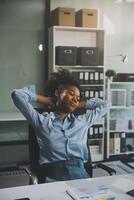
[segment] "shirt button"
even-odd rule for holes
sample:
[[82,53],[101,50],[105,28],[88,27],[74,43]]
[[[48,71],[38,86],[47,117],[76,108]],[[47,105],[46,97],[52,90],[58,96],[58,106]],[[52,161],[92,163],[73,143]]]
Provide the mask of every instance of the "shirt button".
[[47,117],[47,113],[43,113],[43,116],[46,117]]

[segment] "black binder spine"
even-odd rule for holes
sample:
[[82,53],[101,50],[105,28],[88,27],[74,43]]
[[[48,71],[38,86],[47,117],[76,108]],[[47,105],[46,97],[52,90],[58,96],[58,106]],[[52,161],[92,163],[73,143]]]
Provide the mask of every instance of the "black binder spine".
[[121,147],[120,152],[126,152],[126,133],[124,131],[122,134],[121,132],[120,139],[120,149]]

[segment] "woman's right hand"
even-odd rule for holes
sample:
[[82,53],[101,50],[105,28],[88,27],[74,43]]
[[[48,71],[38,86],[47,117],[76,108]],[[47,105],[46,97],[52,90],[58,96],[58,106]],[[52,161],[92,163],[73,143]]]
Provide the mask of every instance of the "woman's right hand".
[[38,95],[37,96],[37,100],[38,102],[46,105],[53,109],[55,109],[56,105],[56,99],[53,97],[49,97]]

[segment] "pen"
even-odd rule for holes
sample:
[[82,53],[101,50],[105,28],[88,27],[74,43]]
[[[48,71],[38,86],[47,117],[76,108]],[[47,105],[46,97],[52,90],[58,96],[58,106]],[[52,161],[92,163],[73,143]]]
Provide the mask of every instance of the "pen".
[[66,193],[74,200],[76,199],[66,190]]

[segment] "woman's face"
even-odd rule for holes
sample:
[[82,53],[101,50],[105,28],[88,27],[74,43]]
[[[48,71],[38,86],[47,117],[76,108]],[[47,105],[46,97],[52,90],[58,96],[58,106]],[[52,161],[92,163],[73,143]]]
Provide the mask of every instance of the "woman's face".
[[69,113],[74,111],[78,108],[80,99],[80,93],[79,89],[75,86],[70,86],[66,89],[61,93],[60,93],[59,97],[59,101],[60,109],[62,112]]

